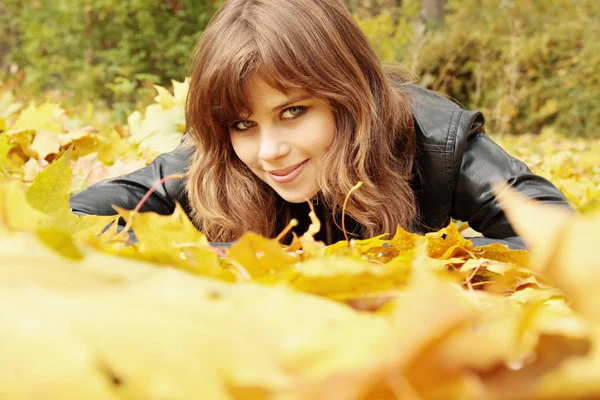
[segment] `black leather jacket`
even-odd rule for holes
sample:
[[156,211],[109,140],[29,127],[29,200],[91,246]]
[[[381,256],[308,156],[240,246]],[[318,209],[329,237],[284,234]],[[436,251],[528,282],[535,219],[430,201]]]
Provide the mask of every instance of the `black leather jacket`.
[[[405,89],[411,95],[415,128],[417,139],[417,150],[414,176],[411,183],[417,197],[420,222],[410,229],[421,234],[447,226],[451,218],[468,222],[471,227],[489,238],[503,239],[520,247],[522,244],[505,217],[489,186],[490,181],[499,179],[507,182],[527,197],[547,202],[568,206],[564,195],[547,180],[532,173],[524,163],[510,156],[484,133],[484,117],[480,112],[463,110],[452,102],[432,92],[414,85],[406,85]],[[115,215],[112,204],[127,209],[133,209],[146,192],[159,180],[167,175],[185,172],[192,151],[177,149],[172,152],[160,155],[147,167],[121,177],[102,181],[71,197],[71,207],[76,214]],[[141,211],[154,211],[160,214],[171,214],[177,201],[189,212],[189,203],[181,181],[168,181],[158,189],[144,205]],[[315,207],[324,227],[316,238],[327,242],[335,242],[344,238],[343,234],[332,221],[332,217],[321,204]],[[308,206],[304,204],[288,204],[292,216],[301,222],[295,231],[302,233],[308,226]],[[361,237],[361,228],[351,223],[347,231],[354,232],[354,237]]]

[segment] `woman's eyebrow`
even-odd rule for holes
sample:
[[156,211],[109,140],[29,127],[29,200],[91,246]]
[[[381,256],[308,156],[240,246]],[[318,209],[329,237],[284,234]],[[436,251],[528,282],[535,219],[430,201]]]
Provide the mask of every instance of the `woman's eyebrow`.
[[301,95],[290,98],[289,100],[282,104],[273,108],[272,112],[275,112],[285,108],[294,103],[311,98],[313,97],[313,96],[309,94],[304,94],[306,95]]

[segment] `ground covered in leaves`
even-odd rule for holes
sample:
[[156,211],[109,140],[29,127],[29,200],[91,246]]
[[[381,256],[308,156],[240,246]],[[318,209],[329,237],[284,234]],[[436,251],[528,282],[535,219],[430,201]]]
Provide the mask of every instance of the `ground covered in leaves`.
[[311,235],[321,227],[316,218],[308,232],[289,246],[249,233],[228,250],[212,248],[179,207],[170,217],[119,210],[140,241],[132,245],[126,232],[109,229],[98,235],[115,217],[78,217],[69,212],[69,195],[99,180],[140,168],[160,153],[174,149],[182,135],[186,83],[175,83],[173,93],[159,87],[155,105],[130,116],[126,125],[106,123],[92,108],[75,116],[55,104],[19,104],[9,92],[0,93],[0,297],[4,305],[0,310],[0,398],[21,399],[231,399],[279,398],[284,399],[427,399],[594,398],[600,396],[600,297],[595,295],[600,281],[599,239],[600,217],[594,213],[600,199],[599,141],[568,141],[552,136],[495,137],[508,151],[557,184],[579,212],[577,217],[519,199],[508,188],[497,189],[511,219],[533,252],[512,251],[501,245],[477,247],[462,237],[456,224],[422,237],[398,229],[390,235],[325,246]]

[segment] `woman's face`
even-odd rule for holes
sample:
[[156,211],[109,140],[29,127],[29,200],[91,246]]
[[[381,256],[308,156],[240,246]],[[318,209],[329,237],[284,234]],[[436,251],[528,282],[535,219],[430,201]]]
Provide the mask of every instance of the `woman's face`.
[[335,121],[332,108],[327,102],[314,97],[304,90],[293,90],[287,95],[269,86],[262,80],[255,79],[250,81],[249,89],[252,115],[240,115],[238,120],[229,126],[229,132],[234,151],[241,161],[249,167],[257,176],[271,187],[286,201],[296,203],[303,202],[315,195],[319,190],[316,183],[317,173],[322,166],[324,157],[333,142],[335,129]]

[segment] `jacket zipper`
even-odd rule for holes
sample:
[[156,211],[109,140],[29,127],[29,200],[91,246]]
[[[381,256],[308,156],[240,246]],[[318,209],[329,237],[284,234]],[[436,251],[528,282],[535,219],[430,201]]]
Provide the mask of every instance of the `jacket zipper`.
[[327,215],[325,218],[326,237],[327,243],[325,244],[330,245],[332,244],[332,233],[330,223],[330,219]]

